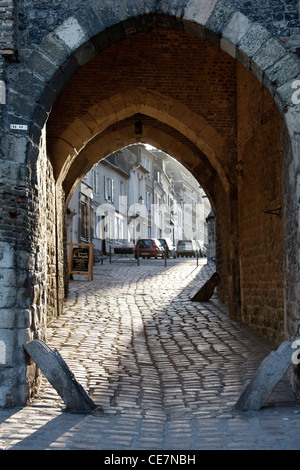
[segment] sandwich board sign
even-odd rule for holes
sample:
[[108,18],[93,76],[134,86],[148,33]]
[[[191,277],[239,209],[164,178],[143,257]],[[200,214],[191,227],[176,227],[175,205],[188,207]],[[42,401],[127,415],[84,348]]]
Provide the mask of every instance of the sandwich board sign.
[[69,274],[76,274],[87,275],[89,280],[93,280],[93,250],[94,244],[78,243],[68,243],[69,247]]

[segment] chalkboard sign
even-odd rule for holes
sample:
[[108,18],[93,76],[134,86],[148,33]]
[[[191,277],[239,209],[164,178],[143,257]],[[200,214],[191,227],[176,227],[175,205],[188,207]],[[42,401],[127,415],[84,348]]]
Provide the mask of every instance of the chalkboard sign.
[[72,271],[83,272],[88,272],[89,270],[89,261],[90,249],[85,247],[80,247],[82,248],[73,248],[72,267]]
[[69,274],[83,274],[88,275],[88,280],[93,279],[93,250],[94,244],[67,243],[70,247],[69,254]]

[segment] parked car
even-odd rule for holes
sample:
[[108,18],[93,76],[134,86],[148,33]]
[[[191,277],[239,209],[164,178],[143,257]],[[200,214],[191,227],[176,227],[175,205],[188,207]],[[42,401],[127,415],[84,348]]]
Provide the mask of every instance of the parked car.
[[177,256],[181,256],[182,257],[184,256],[189,257],[194,256],[194,258],[197,254],[197,248],[196,243],[193,239],[190,239],[186,240],[178,240],[177,245]]
[[128,254],[133,254],[134,252],[134,245],[132,242],[126,241],[124,243],[120,242],[116,242],[114,248],[114,253],[117,254],[125,255]]
[[138,255],[143,258],[147,258],[154,257],[156,258],[165,256],[164,255],[164,249],[162,245],[160,243],[158,239],[152,238],[154,239],[151,238],[147,239],[140,239],[136,242],[135,249],[135,258],[137,259]]
[[158,238],[159,241],[164,248],[167,258],[171,257],[176,258],[177,256],[176,246],[173,243],[171,239],[167,238]]

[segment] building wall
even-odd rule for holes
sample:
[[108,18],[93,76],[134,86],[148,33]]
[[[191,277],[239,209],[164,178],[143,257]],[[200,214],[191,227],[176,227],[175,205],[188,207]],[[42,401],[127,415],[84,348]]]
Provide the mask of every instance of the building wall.
[[[68,206],[68,241],[94,243],[96,249],[107,253],[120,243],[130,242],[135,243],[138,238],[171,238],[174,243],[183,238],[192,238],[200,241],[203,246],[207,241],[207,230],[205,218],[210,211],[210,204],[206,202],[206,209],[200,197],[204,193],[199,184],[184,167],[164,153],[154,149],[150,152],[144,145],[134,145],[121,150],[101,161],[85,176],[73,195]],[[93,207],[93,215],[87,214],[90,227],[89,231],[92,235],[89,239],[84,239],[80,230],[80,200],[85,193]],[[117,223],[122,230],[118,232]],[[120,189],[122,183],[122,195]],[[135,218],[138,211],[139,216]]]

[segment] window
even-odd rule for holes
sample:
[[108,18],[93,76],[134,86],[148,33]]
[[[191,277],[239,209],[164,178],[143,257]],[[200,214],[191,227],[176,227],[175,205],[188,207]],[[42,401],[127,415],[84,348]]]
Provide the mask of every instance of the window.
[[85,195],[81,193],[79,203],[79,209],[78,230],[79,242],[84,242],[91,243],[94,231],[94,224],[92,204],[92,200]]
[[93,191],[95,195],[99,195],[99,189],[98,176],[98,172],[97,170],[93,170]]
[[109,177],[105,176],[104,177],[104,194],[105,200],[109,201],[113,203],[114,201],[114,180]]
[[88,223],[87,210],[87,206],[85,202],[81,201],[80,202],[80,237],[86,241],[87,241],[88,237]]
[[123,221],[120,217],[116,216],[115,219],[115,234],[114,238],[119,241],[123,240],[124,238],[124,226]]
[[94,211],[94,238],[96,238],[100,239],[101,237],[101,216],[97,215],[96,211],[95,213]]

